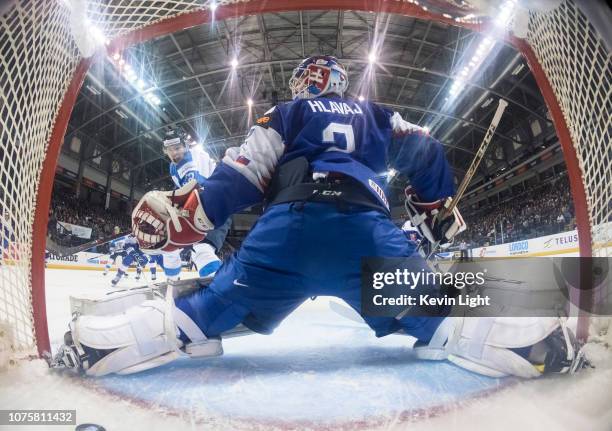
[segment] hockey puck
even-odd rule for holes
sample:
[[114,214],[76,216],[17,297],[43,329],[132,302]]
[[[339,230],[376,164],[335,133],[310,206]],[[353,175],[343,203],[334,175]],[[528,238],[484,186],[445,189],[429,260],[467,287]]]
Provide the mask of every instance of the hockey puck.
[[75,431],[106,431],[104,427],[96,424],[86,423],[78,425],[75,429]]

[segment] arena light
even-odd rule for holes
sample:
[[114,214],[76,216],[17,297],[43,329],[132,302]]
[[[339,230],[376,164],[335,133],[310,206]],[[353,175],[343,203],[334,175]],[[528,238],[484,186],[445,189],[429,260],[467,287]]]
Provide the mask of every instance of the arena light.
[[211,1],[209,5],[210,10],[214,13],[218,7],[218,5],[216,1]]
[[364,97],[363,95],[359,95],[358,98],[359,101],[362,102],[366,99]]
[[371,51],[368,55],[368,61],[370,64],[374,64],[376,62],[377,58],[376,53],[373,51]]
[[248,98],[247,101],[247,105],[249,108],[252,107],[254,102],[253,101],[251,98]]
[[501,9],[499,14],[495,20],[495,24],[499,27],[504,28],[508,25],[512,18],[515,11],[515,0],[508,0],[502,4]]
[[449,92],[450,96],[456,96],[465,86],[465,82],[461,79],[456,79],[453,83]]
[[109,43],[108,39],[104,34],[102,30],[96,26],[87,19],[85,21],[85,25],[89,33],[97,45],[104,45]]
[[482,39],[476,48],[474,53],[468,62],[456,72],[454,81],[449,91],[450,99],[454,99],[465,87],[465,83],[473,79],[476,74],[480,71],[485,58],[487,58],[495,45],[495,40],[487,35],[486,37]]
[[237,58],[233,58],[230,63],[231,67],[235,70],[238,67],[239,63],[238,59]]
[[156,107],[161,104],[161,99],[151,90],[155,87],[137,75],[136,68],[125,60],[118,52],[109,57],[112,59],[111,63],[115,66],[124,79],[136,88],[140,92],[143,94],[143,99],[153,106]]
[[154,106],[159,106],[161,103],[161,101],[158,96],[157,96],[153,93],[147,93],[144,97],[145,100],[149,103]]

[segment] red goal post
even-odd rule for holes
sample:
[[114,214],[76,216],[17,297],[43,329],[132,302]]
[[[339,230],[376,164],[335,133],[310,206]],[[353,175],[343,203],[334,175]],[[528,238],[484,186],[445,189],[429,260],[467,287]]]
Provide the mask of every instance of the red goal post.
[[[29,246],[18,262],[0,268],[0,323],[7,320],[13,329],[13,343],[16,350],[27,350],[36,347],[40,355],[50,350],[45,303],[44,258],[49,206],[56,166],[71,112],[91,61],[81,58],[71,34],[69,0],[46,1],[18,0],[1,8],[0,31],[0,86],[0,165],[2,180],[0,198],[4,214],[2,223],[11,226],[20,242]],[[578,226],[581,256],[605,255],[611,239],[608,224],[612,217],[610,168],[612,164],[610,90],[610,54],[598,33],[572,0],[562,0],[561,5],[550,12],[530,13],[527,39],[508,36],[506,40],[524,55],[545,99],[560,141],[567,166]],[[316,10],[347,10],[395,14],[466,27],[476,31],[485,30],[480,25],[457,22],[449,17],[433,13],[408,0],[258,0],[218,1],[214,14],[203,0],[152,2],[141,0],[90,0],[88,4],[88,18],[111,40],[106,50],[111,52],[186,28],[209,22],[249,15],[277,12]],[[581,319],[579,331],[582,338],[586,335],[585,319]]]

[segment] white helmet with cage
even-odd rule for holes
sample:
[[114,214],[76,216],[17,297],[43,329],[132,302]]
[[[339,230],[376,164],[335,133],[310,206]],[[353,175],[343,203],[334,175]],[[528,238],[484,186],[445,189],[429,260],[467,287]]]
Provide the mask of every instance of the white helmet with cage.
[[343,65],[333,56],[321,55],[310,57],[301,62],[299,66],[294,69],[289,85],[293,99],[312,99],[327,94],[334,93],[340,96],[347,90],[349,84],[347,71]]

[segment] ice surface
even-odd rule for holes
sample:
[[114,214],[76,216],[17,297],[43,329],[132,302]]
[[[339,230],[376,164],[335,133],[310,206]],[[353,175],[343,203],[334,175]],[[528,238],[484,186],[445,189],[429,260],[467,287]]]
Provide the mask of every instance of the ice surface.
[[[500,430],[533,429],[610,431],[612,427],[612,358],[609,351],[598,345],[590,346],[591,356],[599,367],[570,378],[559,376],[532,381],[486,378],[467,372],[445,362],[422,362],[413,360],[408,337],[392,336],[377,340],[367,328],[329,311],[326,297],[302,305],[272,336],[254,335],[224,340],[225,356],[213,359],[181,360],[158,369],[131,376],[112,376],[99,379],[72,377],[50,372],[42,361],[21,361],[20,366],[0,374],[0,409],[55,408],[77,409],[77,423],[89,422],[100,423],[109,430],[226,429],[323,429]],[[101,293],[109,289],[111,274],[104,277],[97,271],[47,270],[47,297],[49,324],[52,345],[60,344],[69,318],[68,295]],[[139,285],[131,274],[119,287]],[[52,427],[59,430],[75,427]],[[29,429],[20,425],[17,430]]]

